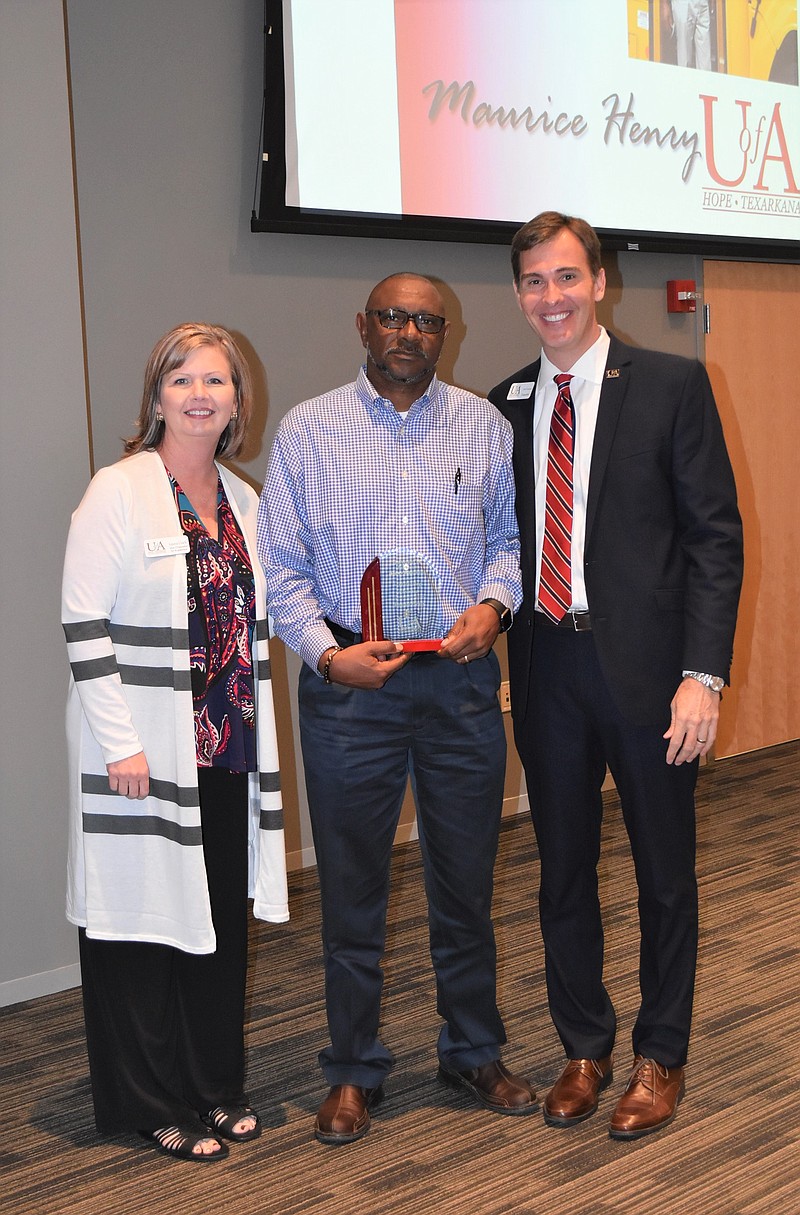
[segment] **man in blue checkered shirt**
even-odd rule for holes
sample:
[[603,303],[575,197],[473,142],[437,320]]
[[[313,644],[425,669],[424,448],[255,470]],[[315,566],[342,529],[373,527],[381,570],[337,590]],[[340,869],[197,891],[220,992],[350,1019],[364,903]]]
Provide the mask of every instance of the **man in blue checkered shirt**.
[[[428,898],[431,953],[437,983],[439,1079],[496,1113],[529,1114],[538,1106],[528,1081],[509,1073],[499,1058],[505,1035],[496,1000],[496,952],[491,916],[492,885],[503,794],[506,744],[498,698],[499,668],[492,646],[521,603],[521,588],[509,425],[488,401],[437,380],[435,370],[448,330],[443,297],[431,281],[415,274],[395,274],[376,285],[356,322],[367,359],[354,382],[299,405],[283,419],[275,440],[259,511],[259,550],[267,573],[269,606],[278,636],[304,659],[299,686],[300,727],[308,797],[321,889],[326,1001],[330,1039],[319,1060],[330,1090],[317,1115],[314,1135],[325,1144],[349,1143],[365,1135],[394,1058],[378,1035],[391,849],[409,775],[412,780]],[[365,568],[380,558],[385,640],[363,641],[360,584]],[[442,639],[440,649],[404,650],[404,638]]]

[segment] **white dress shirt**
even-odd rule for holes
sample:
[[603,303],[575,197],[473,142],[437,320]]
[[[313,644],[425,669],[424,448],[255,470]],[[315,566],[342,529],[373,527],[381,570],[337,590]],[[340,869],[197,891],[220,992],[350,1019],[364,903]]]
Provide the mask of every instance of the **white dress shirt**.
[[[575,414],[575,432],[573,474],[573,522],[571,560],[572,576],[572,610],[587,611],[588,605],[583,568],[589,476],[600,393],[608,357],[609,335],[603,328],[595,342],[568,371],[573,377],[570,387]],[[542,351],[541,368],[534,395],[533,450],[537,544],[537,571],[536,580],[537,602],[544,531],[548,452],[551,419],[557,395],[554,377],[561,372]]]

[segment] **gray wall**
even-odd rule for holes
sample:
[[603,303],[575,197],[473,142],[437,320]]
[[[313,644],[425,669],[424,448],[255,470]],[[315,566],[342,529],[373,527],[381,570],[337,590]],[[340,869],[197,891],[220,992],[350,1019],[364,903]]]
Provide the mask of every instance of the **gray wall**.
[[[259,387],[257,421],[240,469],[259,486],[276,422],[294,403],[353,377],[362,353],[353,320],[374,281],[397,269],[415,269],[442,279],[455,325],[441,367],[445,377],[480,393],[536,354],[530,332],[514,304],[505,247],[263,234],[248,231],[259,150],[262,0],[66,0],[92,445],[96,468],[118,458],[138,407],[144,363],[154,341],[171,325],[190,319],[215,320],[237,333],[250,357]],[[78,308],[60,5],[53,0],[3,0],[3,90],[7,57],[17,90],[9,162],[27,163],[9,200],[5,173],[0,215],[4,230],[18,233],[12,260],[19,275],[3,285],[5,367],[17,381],[3,399],[4,519],[18,518],[26,485],[40,487],[25,521],[25,550],[5,528],[6,570],[23,567],[28,577],[9,584],[4,647],[3,720],[13,719],[3,770],[0,894],[5,951],[0,962],[0,1003],[55,989],[76,975],[74,934],[63,921],[64,796],[63,695],[67,675],[56,602],[65,529],[89,475]],[[695,318],[665,315],[665,279],[701,277],[696,258],[624,254],[606,261],[610,284],[601,319],[628,341],[695,355],[699,339]],[[298,662],[275,645],[283,782],[293,863],[310,859],[310,840],[295,729],[294,690]],[[520,795],[519,768],[511,770],[508,796]],[[20,269],[25,261],[36,269],[29,283]],[[32,644],[19,644],[23,627]]]
[[88,476],[87,426],[63,14],[60,0],[0,0],[0,106],[3,116],[0,140],[0,363],[2,374],[0,465],[2,659],[0,757],[0,1003],[9,1003],[77,982],[74,931],[63,918],[66,820],[63,810],[66,760],[63,721],[67,671],[59,618],[61,564],[69,516]]

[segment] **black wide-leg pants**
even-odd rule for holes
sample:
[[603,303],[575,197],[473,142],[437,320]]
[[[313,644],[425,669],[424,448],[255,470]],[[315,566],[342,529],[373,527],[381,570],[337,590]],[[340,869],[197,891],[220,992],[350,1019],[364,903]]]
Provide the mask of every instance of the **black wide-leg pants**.
[[191,1126],[215,1106],[241,1104],[244,1099],[244,1009],[247,956],[247,874],[248,810],[247,775],[215,768],[198,770],[204,857],[217,947],[214,954],[194,955],[169,946],[147,942],[95,940],[79,929],[84,1011],[96,1125],[101,1133],[156,1129],[171,1125]]

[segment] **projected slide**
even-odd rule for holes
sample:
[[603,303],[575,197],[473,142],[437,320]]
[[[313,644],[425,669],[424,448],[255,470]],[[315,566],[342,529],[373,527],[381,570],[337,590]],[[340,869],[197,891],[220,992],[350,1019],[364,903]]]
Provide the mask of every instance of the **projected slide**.
[[[800,92],[798,88],[797,0],[538,0],[284,0],[284,53],[287,80],[285,204],[307,210],[440,217],[516,224],[550,208],[583,215],[600,229],[788,241],[800,240]],[[696,16],[690,29],[683,18],[687,8]]]

